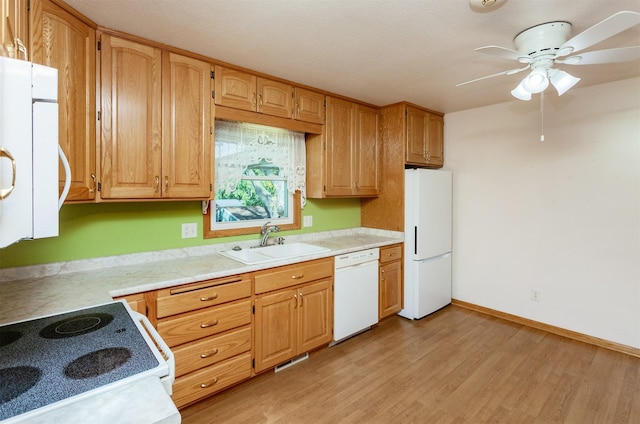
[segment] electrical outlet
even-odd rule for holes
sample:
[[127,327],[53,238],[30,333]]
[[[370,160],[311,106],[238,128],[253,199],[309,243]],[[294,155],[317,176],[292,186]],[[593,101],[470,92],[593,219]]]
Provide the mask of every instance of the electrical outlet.
[[304,216],[303,219],[303,226],[306,227],[311,227],[313,224],[313,220],[312,216]]
[[183,223],[182,226],[182,237],[183,239],[188,238],[196,238],[197,236],[197,223]]
[[541,293],[539,289],[531,289],[531,295],[530,297],[532,301],[534,301],[539,302],[541,299]]

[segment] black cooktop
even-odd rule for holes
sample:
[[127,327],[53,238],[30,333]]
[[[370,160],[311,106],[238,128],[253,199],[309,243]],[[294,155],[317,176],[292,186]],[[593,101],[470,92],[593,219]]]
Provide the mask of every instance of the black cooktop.
[[108,304],[27,321],[0,326],[0,421],[74,397],[87,394],[141,373],[162,367],[157,354],[153,352],[123,302],[114,302]]

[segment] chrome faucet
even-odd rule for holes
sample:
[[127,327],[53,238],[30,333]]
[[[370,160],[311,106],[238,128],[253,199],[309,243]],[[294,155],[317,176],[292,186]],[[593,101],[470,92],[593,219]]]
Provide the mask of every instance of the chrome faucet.
[[278,232],[280,231],[279,227],[274,225],[275,226],[268,227],[268,224],[272,221],[268,221],[262,225],[260,235],[261,233],[261,240],[259,246],[262,247],[267,245],[268,240],[270,233],[274,232]]

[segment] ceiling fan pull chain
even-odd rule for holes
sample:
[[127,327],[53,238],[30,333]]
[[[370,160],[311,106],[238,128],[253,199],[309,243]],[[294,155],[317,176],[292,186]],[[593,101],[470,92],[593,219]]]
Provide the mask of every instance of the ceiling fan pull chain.
[[541,124],[541,128],[540,132],[541,132],[540,138],[540,142],[544,142],[544,92],[543,90],[540,94],[540,106]]

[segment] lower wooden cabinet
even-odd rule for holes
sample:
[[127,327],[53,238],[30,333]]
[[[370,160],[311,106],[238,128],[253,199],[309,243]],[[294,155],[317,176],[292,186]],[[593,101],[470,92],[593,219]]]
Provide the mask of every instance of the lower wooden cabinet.
[[[331,257],[330,260],[321,260],[279,268],[269,272],[256,273],[256,291],[275,288],[278,281],[286,288],[258,295],[255,299],[255,372],[261,372],[330,342],[333,336],[333,261]],[[312,274],[318,279],[292,286],[291,283],[310,278]]]
[[178,377],[173,386],[173,392],[172,399],[178,408],[194,402],[248,378],[252,375],[252,364],[250,351],[208,367],[199,370],[182,377]]
[[253,303],[251,298],[252,274],[243,274],[222,278],[203,281],[156,291],[151,314],[159,334],[170,347],[175,355],[176,371],[176,379],[173,388],[173,401],[178,407],[182,407],[215,393],[252,376]]
[[402,244],[395,245],[384,247],[380,249],[379,267],[379,319],[395,314],[401,310],[403,306],[403,259]]

